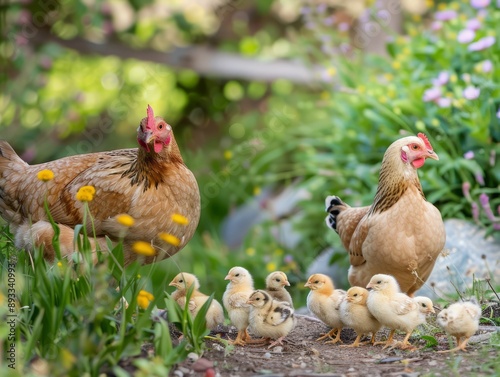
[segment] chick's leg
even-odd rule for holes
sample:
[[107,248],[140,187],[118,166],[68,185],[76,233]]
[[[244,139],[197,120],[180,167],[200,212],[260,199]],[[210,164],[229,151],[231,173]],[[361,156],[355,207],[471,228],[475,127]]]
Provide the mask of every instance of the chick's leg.
[[341,331],[343,329],[339,328],[338,329],[337,334],[335,338],[335,339],[325,342],[325,344],[334,344],[338,342],[342,343],[342,340],[340,339]]
[[355,340],[352,344],[348,345],[341,345],[341,347],[360,347],[358,346],[363,343],[360,343],[360,340],[362,336],[362,334],[358,334]]
[[457,344],[458,345],[454,348],[448,350],[438,351],[438,353],[442,353],[453,352],[461,350],[465,352],[466,352],[466,346],[469,339],[470,338],[465,338],[461,343],[460,341],[461,337],[456,336]]
[[333,328],[327,333],[323,334],[315,341],[320,341],[325,339],[328,338],[332,339],[338,329],[337,328]]
[[249,337],[248,333],[246,332],[246,328],[245,330],[239,330],[236,339],[233,341],[231,341],[231,344],[236,345],[244,346],[246,343],[247,336]]
[[393,328],[390,333],[388,338],[385,342],[381,341],[382,342],[376,342],[372,344],[375,345],[383,344],[386,345],[382,348],[384,349],[392,344],[393,340],[393,336],[394,336],[395,331]]
[[[409,331],[406,335],[403,341],[404,342],[398,342],[391,347],[391,349],[395,348],[406,349],[414,349],[415,347],[409,343],[409,339],[413,331]],[[387,346],[384,347],[384,348],[385,349]]]

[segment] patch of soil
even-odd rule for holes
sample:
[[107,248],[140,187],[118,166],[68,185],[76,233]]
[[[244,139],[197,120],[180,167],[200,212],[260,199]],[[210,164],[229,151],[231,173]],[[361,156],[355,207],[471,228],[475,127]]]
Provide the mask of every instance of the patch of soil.
[[[448,338],[443,332],[433,333],[433,337],[438,341],[437,345],[426,349],[426,342],[420,336],[431,334],[432,324],[428,325],[430,330],[416,331],[410,341],[418,349],[410,351],[382,349],[383,345],[364,345],[357,348],[342,347],[338,344],[328,344],[316,341],[322,334],[328,332],[329,328],[317,319],[306,315],[297,315],[297,326],[286,338],[283,346],[278,346],[268,349],[264,346],[225,347],[221,342],[207,341],[207,349],[202,358],[195,362],[187,360],[172,370],[172,375],[182,376],[238,376],[243,377],[260,375],[275,376],[329,376],[333,377],[348,376],[422,376],[426,375],[441,376],[461,375],[491,376],[494,371],[498,372],[499,348],[489,346],[489,339],[495,330],[495,326],[481,326],[477,334],[471,339],[466,352],[440,354],[435,351],[449,349],[450,345]],[[221,326],[217,333],[224,339],[235,339],[237,330],[233,327]],[[352,329],[342,329],[341,338],[344,345],[352,343],[356,336]],[[385,340],[389,331],[382,331],[377,334],[377,340]],[[208,366],[213,365],[213,369],[200,372],[199,366],[204,363]],[[398,334],[395,339],[402,340],[402,334]]]

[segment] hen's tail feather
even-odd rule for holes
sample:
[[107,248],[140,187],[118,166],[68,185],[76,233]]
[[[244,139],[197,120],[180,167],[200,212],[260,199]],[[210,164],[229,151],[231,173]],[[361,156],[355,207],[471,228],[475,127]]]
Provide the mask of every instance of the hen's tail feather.
[[343,209],[338,206],[344,207],[346,206],[344,202],[337,196],[328,196],[325,200],[325,210],[328,214],[325,220],[327,226],[333,230],[337,231],[337,217]]
[[14,162],[20,162],[24,164],[24,162],[16,153],[9,143],[3,140],[0,140],[0,174]]

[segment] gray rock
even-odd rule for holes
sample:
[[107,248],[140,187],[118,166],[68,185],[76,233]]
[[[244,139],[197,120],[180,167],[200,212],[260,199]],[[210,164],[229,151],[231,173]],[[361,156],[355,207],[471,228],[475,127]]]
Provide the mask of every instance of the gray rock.
[[416,294],[434,298],[452,295],[456,297],[457,291],[466,297],[471,295],[473,280],[483,280],[489,278],[494,282],[496,277],[500,276],[500,241],[491,237],[487,237],[484,229],[468,221],[456,219],[445,220],[446,238],[445,249],[439,257],[429,278],[426,283]]

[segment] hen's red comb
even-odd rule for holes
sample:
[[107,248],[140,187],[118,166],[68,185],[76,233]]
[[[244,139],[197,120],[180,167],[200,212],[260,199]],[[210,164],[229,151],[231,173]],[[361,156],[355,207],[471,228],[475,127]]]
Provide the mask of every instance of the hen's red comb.
[[426,135],[422,133],[418,133],[417,136],[423,141],[425,145],[428,150],[433,150],[432,146],[429,141]]
[[146,128],[150,129],[154,129],[154,113],[152,108],[148,103],[147,114],[147,123]]

